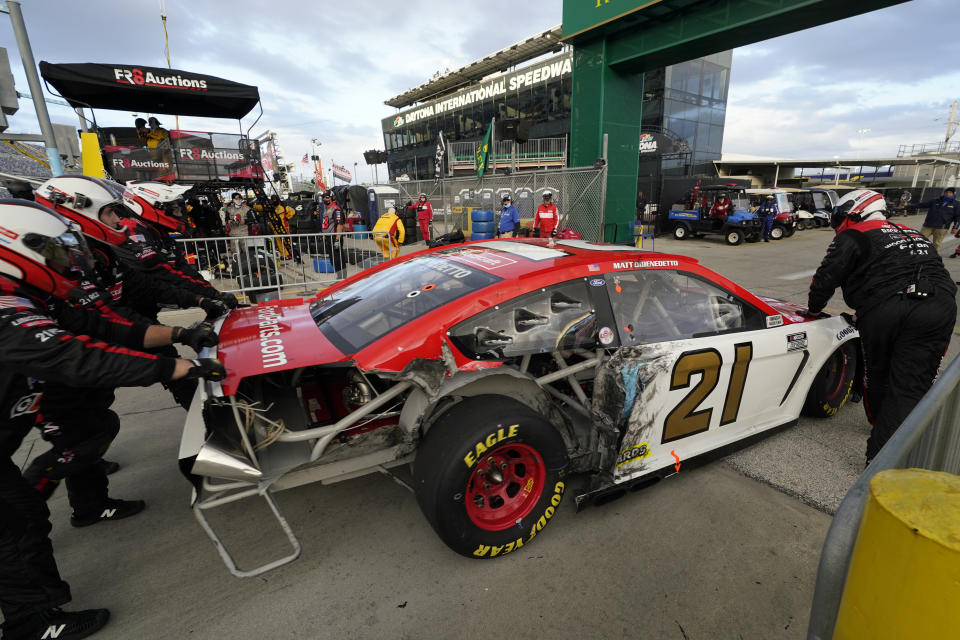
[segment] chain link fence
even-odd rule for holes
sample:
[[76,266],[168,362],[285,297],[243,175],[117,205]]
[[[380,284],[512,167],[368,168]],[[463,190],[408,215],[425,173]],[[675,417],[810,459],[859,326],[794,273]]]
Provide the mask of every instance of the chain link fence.
[[601,240],[604,211],[606,169],[589,167],[525,172],[510,175],[492,174],[482,178],[470,177],[457,177],[434,180],[394,182],[390,184],[399,190],[401,205],[409,201],[416,201],[420,193],[426,193],[434,211],[434,228],[439,234],[461,229],[469,237],[471,212],[476,209],[494,210],[498,225],[502,197],[509,194],[520,213],[521,227],[532,228],[534,213],[541,202],[543,191],[551,191],[560,213],[560,229],[568,227],[580,233],[585,240]]

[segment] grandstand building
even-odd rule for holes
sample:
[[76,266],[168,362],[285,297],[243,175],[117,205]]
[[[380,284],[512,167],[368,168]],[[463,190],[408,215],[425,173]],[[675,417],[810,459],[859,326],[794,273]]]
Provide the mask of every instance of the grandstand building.
[[[448,148],[442,173],[450,175],[473,172],[475,150],[493,118],[504,120],[520,119],[529,122],[529,139],[515,146],[512,140],[498,140],[493,150],[497,171],[568,166],[572,83],[572,49],[560,41],[559,26],[420,84],[384,102],[398,111],[381,121],[390,178],[430,179],[435,177],[435,151],[441,130]],[[712,161],[720,160],[732,51],[720,53],[644,73],[643,131],[665,135],[678,142],[675,153],[642,159],[639,176],[714,174]]]

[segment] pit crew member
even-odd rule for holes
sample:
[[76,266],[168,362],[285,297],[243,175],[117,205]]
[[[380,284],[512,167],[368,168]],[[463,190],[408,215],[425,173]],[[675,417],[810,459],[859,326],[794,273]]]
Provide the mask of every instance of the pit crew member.
[[535,214],[534,223],[534,229],[542,239],[555,235],[559,216],[557,207],[552,201],[552,192],[548,190],[543,192],[543,203],[539,205]]
[[431,203],[427,199],[426,193],[420,193],[416,204],[417,218],[422,236],[424,241],[429,244],[431,238],[430,231],[431,222],[433,218],[433,211]]
[[374,239],[383,256],[390,259],[398,257],[400,253],[400,247],[403,243],[405,238],[405,231],[403,223],[397,215],[394,207],[390,207],[378,219],[372,231]]
[[885,219],[885,200],[880,193],[869,190],[856,190],[845,195],[834,210],[831,223],[837,232],[812,280],[809,293],[808,313],[816,315],[823,309],[838,286],[842,289],[844,301],[855,311],[865,359],[865,410],[873,427],[866,448],[867,464],[872,460],[933,383],[951,336],[957,313],[955,285],[932,244],[917,231]]
[[778,207],[772,194],[768,194],[758,208],[755,213],[763,221],[763,242],[769,242],[770,240],[774,219],[779,215]]
[[127,350],[66,331],[50,316],[49,305],[64,304],[64,296],[77,285],[71,271],[91,261],[81,234],[56,215],[33,203],[0,200],[0,226],[7,241],[0,248],[0,461],[0,610],[4,614],[3,635],[4,639],[83,638],[103,627],[110,615],[106,608],[66,613],[58,608],[71,600],[69,586],[59,575],[49,538],[49,512],[41,497],[24,481],[11,457],[36,421],[38,397],[27,376],[74,384],[145,386],[159,381],[202,376],[221,380],[226,372],[217,360],[187,361]]
[[498,230],[498,237],[509,233],[511,237],[516,237],[520,224],[520,218],[518,209],[512,203],[510,196],[504,196],[502,200],[502,205]]

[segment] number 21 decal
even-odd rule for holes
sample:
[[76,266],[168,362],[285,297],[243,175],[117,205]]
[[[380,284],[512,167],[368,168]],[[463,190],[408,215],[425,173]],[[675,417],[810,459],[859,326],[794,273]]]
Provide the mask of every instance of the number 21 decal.
[[[717,386],[723,361],[719,351],[709,348],[684,353],[676,360],[671,376],[670,391],[689,387],[693,374],[702,374],[701,379],[668,415],[665,420],[662,441],[664,443],[693,435],[708,430],[714,408],[698,408]],[[730,378],[721,414],[720,426],[735,422],[738,415],[753,350],[752,343],[748,342],[734,345],[735,359],[731,369]]]

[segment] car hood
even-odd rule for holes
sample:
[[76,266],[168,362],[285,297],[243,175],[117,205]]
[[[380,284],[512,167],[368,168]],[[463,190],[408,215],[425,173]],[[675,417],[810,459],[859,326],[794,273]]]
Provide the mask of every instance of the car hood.
[[801,315],[800,311],[806,308],[801,305],[773,298],[761,297],[760,299],[768,304],[792,323],[799,323],[806,322],[816,319]]
[[242,379],[250,376],[307,366],[348,361],[348,357],[335,348],[323,335],[317,327],[309,311],[308,305],[301,302],[278,301],[232,311],[220,329],[217,353],[228,373],[222,384],[224,394],[233,395]]

